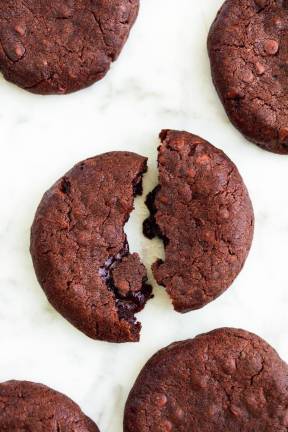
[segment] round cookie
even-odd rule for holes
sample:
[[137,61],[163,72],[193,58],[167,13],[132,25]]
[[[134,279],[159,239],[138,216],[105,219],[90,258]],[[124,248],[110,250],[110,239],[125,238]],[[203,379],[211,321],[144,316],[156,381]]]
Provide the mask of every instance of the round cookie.
[[59,180],[44,195],[36,213],[31,232],[31,252],[37,277],[51,304],[67,319],[75,326],[91,338],[115,342],[138,341],[141,327],[134,317],[135,313],[140,311],[151,296],[151,288],[147,283],[146,271],[137,254],[130,254],[126,236],[123,229],[133,208],[133,197],[142,193],[142,175],[147,169],[147,159],[134,153],[124,152],[109,152],[79,163]]
[[109,69],[111,63],[116,60],[129,34],[131,28],[137,16],[139,5],[139,0],[51,0],[6,0],[0,2],[0,69],[6,79],[34,93],[45,94],[63,94],[82,89],[103,78]]
[[160,135],[162,143],[159,149],[158,163],[159,169],[159,185],[147,198],[146,202],[151,215],[144,223],[144,233],[149,238],[157,236],[163,239],[165,248],[165,261],[158,260],[153,266],[153,272],[157,282],[165,287],[172,300],[175,310],[185,312],[202,307],[217,297],[229,287],[244,265],[252,241],[254,225],[254,215],[248,192],[236,167],[224,153],[199,137],[186,132],[164,130]]
[[10,381],[0,384],[0,404],[1,408],[0,415],[0,431],[18,432],[22,431],[45,432],[100,432],[95,423],[87,417],[73,401],[64,395],[49,388],[43,385],[24,381]]
[[246,138],[267,150],[282,154],[288,154],[288,96],[287,92],[288,78],[287,70],[288,60],[288,4],[286,0],[226,0],[219,12],[211,28],[208,39],[208,48],[211,64],[212,76],[214,84],[230,120],[242,133]]
[[124,432],[220,432],[286,432],[288,425],[287,407],[288,403],[288,367],[268,344],[258,337],[245,331],[225,328],[199,336],[194,339],[172,344],[155,354],[148,362],[141,372],[128,398],[126,405],[124,421]]

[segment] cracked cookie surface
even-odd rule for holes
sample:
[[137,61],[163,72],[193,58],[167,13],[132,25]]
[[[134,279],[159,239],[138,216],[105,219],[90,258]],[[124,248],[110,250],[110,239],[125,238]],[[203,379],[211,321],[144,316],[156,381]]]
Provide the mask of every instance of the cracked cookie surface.
[[31,232],[31,252],[37,277],[51,304],[67,319],[75,326],[91,338],[115,342],[138,342],[141,326],[133,315],[140,311],[151,296],[151,288],[147,283],[146,271],[137,253],[130,254],[126,236],[123,229],[133,208],[134,196],[142,193],[142,176],[147,169],[147,159],[134,153],[124,152],[110,152],[79,163],[44,194],[36,213]]
[[186,132],[163,130],[160,135],[162,143],[158,150],[159,185],[147,198],[146,202],[151,215],[144,223],[144,234],[150,238],[157,236],[163,239],[165,248],[165,261],[158,260],[152,267],[157,282],[165,287],[177,311],[184,312],[200,308],[216,298],[228,288],[243,267],[251,245],[254,228],[254,218],[252,205],[246,188],[236,167],[224,153],[199,137]]
[[104,77],[113,61],[117,59],[128,36],[131,28],[137,16],[140,0],[10,0],[0,0],[0,69],[6,79],[31,92],[43,94],[61,94],[76,91],[88,86]]
[[25,381],[10,381],[0,384],[0,431],[21,432],[25,431],[42,432],[99,432],[99,430],[94,422],[87,417],[73,401],[64,395],[49,388],[43,385]]
[[229,118],[247,139],[272,152],[283,154],[288,154],[288,97],[287,93],[288,77],[288,4],[286,0],[226,0],[219,12],[210,30],[208,41],[208,48],[211,64],[212,76],[215,86]]
[[124,432],[220,432],[286,432],[288,427],[288,367],[268,344],[257,336],[242,330],[223,328],[201,335],[191,340],[175,343],[161,350],[151,358],[141,372],[129,395],[125,411]]

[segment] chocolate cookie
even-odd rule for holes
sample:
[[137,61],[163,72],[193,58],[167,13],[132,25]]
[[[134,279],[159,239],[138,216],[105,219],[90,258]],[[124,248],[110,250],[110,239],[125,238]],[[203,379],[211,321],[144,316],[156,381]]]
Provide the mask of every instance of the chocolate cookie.
[[129,34],[131,28],[137,16],[139,5],[139,0],[51,0],[6,0],[0,2],[0,68],[6,79],[31,92],[42,94],[60,94],[72,92],[88,86],[104,77],[112,62],[116,60]]
[[159,167],[159,185],[147,198],[146,202],[151,215],[144,223],[144,234],[151,239],[156,235],[163,239],[165,248],[165,262],[158,260],[153,266],[153,272],[157,282],[165,287],[173,302],[174,308],[181,313],[200,308],[216,298],[229,287],[242,268],[251,245],[254,225],[253,209],[244,183],[236,167],[224,153],[197,136],[184,132],[165,130],[160,134],[162,143],[159,149],[158,163]]
[[126,236],[123,228],[133,208],[133,196],[142,193],[142,175],[146,171],[147,159],[136,154],[127,152],[111,152],[89,159],[78,164],[45,193],[36,213],[31,232],[31,252],[37,277],[51,304],[67,319],[75,326],[91,338],[115,342],[138,341],[141,325],[136,321],[134,314],[140,311],[151,296],[151,287],[146,284],[146,271],[137,254],[130,254]]
[[124,432],[225,432],[286,432],[288,425],[288,367],[271,347],[256,335],[240,330],[225,328],[199,336],[194,339],[172,344],[155,354],[146,365],[140,374],[130,394],[126,405],[124,423]]
[[229,117],[232,122],[248,139],[269,151],[282,154],[288,154],[288,96],[287,92],[288,78],[288,2],[284,0],[226,0],[219,12],[210,30],[208,41],[208,47],[214,84]]
[[49,388],[43,385],[30,382],[20,381],[11,381],[0,384],[0,430],[10,432],[20,432],[24,431],[39,432],[99,432],[99,430],[94,422],[87,417],[73,401],[64,395]]

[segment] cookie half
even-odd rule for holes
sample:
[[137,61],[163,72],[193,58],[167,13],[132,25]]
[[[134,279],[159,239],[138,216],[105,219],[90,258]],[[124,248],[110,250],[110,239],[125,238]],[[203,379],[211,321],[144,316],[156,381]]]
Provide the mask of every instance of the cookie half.
[[87,417],[73,401],[64,395],[49,388],[43,385],[24,381],[9,381],[0,384],[0,404],[1,408],[0,415],[0,430],[12,432],[28,431],[47,432],[100,432],[95,423]]
[[6,79],[29,91],[41,94],[62,94],[76,91],[88,86],[104,77],[112,62],[116,60],[129,34],[131,28],[138,14],[139,0],[25,0],[6,0],[0,2],[0,69]]
[[137,254],[130,254],[126,236],[123,229],[133,208],[133,197],[142,193],[142,176],[147,169],[147,159],[130,152],[110,152],[79,163],[59,180],[44,195],[36,213],[31,232],[31,252],[37,277],[50,303],[67,319],[75,326],[91,338],[115,342],[138,341],[141,325],[136,321],[134,314],[140,311],[151,296],[151,288],[147,283],[146,271]]
[[216,298],[230,286],[242,268],[248,254],[252,241],[254,225],[254,215],[248,192],[236,167],[225,154],[198,136],[185,132],[165,130],[160,133],[161,143],[158,156],[159,176],[159,185],[147,198],[146,202],[151,214],[144,224],[144,233],[149,239],[157,236],[163,239],[165,248],[165,261],[158,260],[153,266],[153,272],[157,282],[165,287],[172,300],[175,309],[180,312],[185,312],[202,307]]
[[126,403],[124,422],[124,432],[185,432],[189,431],[214,432],[224,431],[267,432],[286,432],[288,425],[288,367],[268,344],[257,336],[242,330],[224,328],[199,336],[194,339],[172,344],[155,354],[148,362],[139,375]]
[[211,63],[212,77],[217,91],[229,118],[245,137],[265,149],[279,154],[288,154],[288,97],[287,93],[288,77],[287,71],[288,57],[287,31],[288,27],[288,7],[286,1],[274,0],[226,0],[219,12],[210,30],[208,41],[208,49]]

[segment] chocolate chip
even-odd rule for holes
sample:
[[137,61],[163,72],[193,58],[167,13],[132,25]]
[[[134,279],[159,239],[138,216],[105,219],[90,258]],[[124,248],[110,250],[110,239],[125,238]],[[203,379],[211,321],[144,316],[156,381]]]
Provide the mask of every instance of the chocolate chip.
[[243,95],[242,91],[239,90],[235,88],[230,89],[225,95],[226,99],[239,99],[243,97]]
[[230,215],[229,210],[228,212],[227,208],[224,208],[220,209],[219,213],[220,217],[226,220],[229,219]]
[[279,42],[275,40],[271,39],[266,39],[264,43],[264,48],[267,54],[270,55],[274,55],[278,52],[279,48]]
[[200,165],[205,165],[209,164],[210,160],[210,159],[209,155],[205,154],[200,155],[196,160],[196,163]]
[[288,144],[288,127],[282,127],[279,131],[279,140],[281,143]]
[[26,51],[24,46],[20,43],[18,43],[17,45],[16,43],[15,49],[15,53],[18,59],[21,59],[24,55]]
[[167,196],[161,195],[159,197],[159,201],[163,204],[168,204],[169,201]]
[[23,45],[20,41],[15,40],[15,37],[10,37],[7,34],[7,38],[3,39],[2,40],[2,45],[6,55],[12,62],[16,62],[20,60],[24,55],[26,51],[24,46]]
[[259,75],[263,75],[265,71],[265,66],[259,62],[258,61],[255,65],[257,75],[258,74]]
[[67,89],[66,88],[66,87],[59,85],[58,88],[58,93],[61,94],[65,94]]
[[162,394],[157,394],[155,397],[155,405],[160,408],[162,408],[166,405],[168,400],[166,395],[164,393]]
[[26,32],[26,26],[21,24],[19,24],[15,26],[15,30],[20,36],[24,36]]
[[196,176],[196,172],[195,169],[191,168],[190,168],[186,171],[186,175],[190,178],[194,178]]
[[167,420],[165,420],[161,423],[160,428],[161,432],[171,432],[173,426],[171,422]]
[[175,415],[178,420],[182,420],[184,416],[184,411],[179,407],[177,407],[175,411]]
[[209,230],[204,230],[203,233],[203,239],[207,242],[213,244],[215,241],[215,233],[213,231]]
[[247,69],[243,71],[241,77],[244,82],[249,83],[253,81],[254,77],[253,72],[249,69]]
[[218,414],[221,409],[221,406],[216,405],[216,402],[215,404],[211,404],[208,409],[208,415],[212,417],[213,417],[217,414]]

